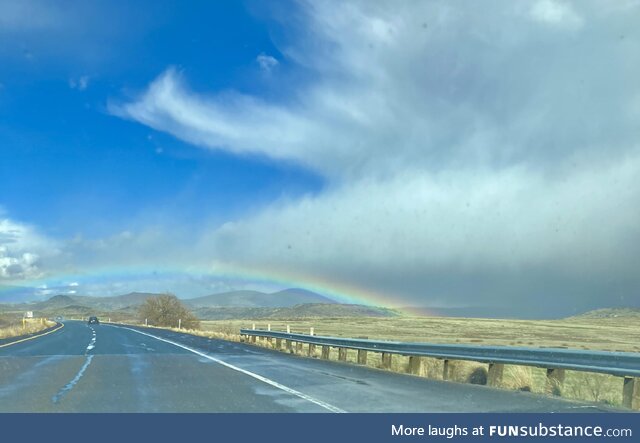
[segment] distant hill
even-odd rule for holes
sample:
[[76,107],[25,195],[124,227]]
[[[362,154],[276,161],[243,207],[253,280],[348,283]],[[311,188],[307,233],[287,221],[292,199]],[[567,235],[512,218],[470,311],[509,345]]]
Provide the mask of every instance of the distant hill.
[[69,296],[65,295],[57,295],[52,297],[45,301],[30,304],[29,308],[32,310],[37,310],[37,311],[62,308],[76,304],[75,299]]
[[143,303],[146,298],[159,295],[151,293],[139,293],[136,292],[117,296],[105,297],[80,296],[74,295],[56,295],[44,301],[31,303],[27,303],[14,305],[15,308],[22,308],[34,311],[46,311],[57,310],[71,306],[82,306],[90,309],[106,311],[115,310],[131,307],[136,307]]
[[[276,319],[285,319],[323,317],[328,318],[359,317],[393,317],[401,315],[400,312],[390,309],[379,307],[330,303],[314,303],[283,307],[253,307],[249,306],[241,307],[209,307],[191,308],[192,312],[201,320],[250,319],[269,318]],[[86,317],[90,315],[95,315],[101,318],[112,318],[118,321],[127,321],[137,317],[137,306],[132,306],[116,309],[106,309],[102,307],[80,304],[66,296],[58,296],[51,300],[38,303],[10,305],[0,305],[0,312],[23,312],[28,310],[33,311],[36,317],[44,316],[48,317],[61,316],[65,318]],[[92,297],[83,297],[85,300]]]
[[584,313],[570,317],[570,319],[607,319],[611,318],[630,319],[640,319],[640,308],[605,308],[603,309],[599,309],[588,311]]
[[134,292],[116,296],[103,297],[81,296],[75,296],[73,297],[75,301],[81,304],[106,310],[117,310],[130,307],[136,307],[142,304],[147,298],[161,295],[156,293]]
[[[307,290],[293,288],[271,293],[265,293],[257,291],[235,291],[195,298],[182,300],[194,313],[198,317],[202,319],[265,318],[341,317],[354,317],[361,316],[386,317],[398,315],[398,312],[389,309],[359,305],[340,304],[331,299]],[[44,301],[0,305],[0,311],[10,312],[33,311],[35,316],[63,316],[67,317],[95,315],[117,318],[131,318],[136,316],[138,307],[148,298],[160,295],[152,293],[133,292],[128,294],[106,297],[98,297],[75,295],[56,295]]]
[[333,304],[338,303],[333,300],[319,294],[310,291],[294,288],[280,291],[273,293],[265,293],[257,291],[235,291],[216,294],[195,298],[183,300],[185,304],[193,308],[222,307],[289,307],[304,304]]

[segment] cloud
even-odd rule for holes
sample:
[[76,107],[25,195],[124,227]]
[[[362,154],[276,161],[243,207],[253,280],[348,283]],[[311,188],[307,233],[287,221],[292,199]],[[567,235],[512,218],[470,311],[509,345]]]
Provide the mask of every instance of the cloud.
[[[111,105],[112,112],[208,149],[264,156],[280,161],[294,161],[321,174],[328,180],[324,193],[294,201],[278,201],[261,213],[214,228],[199,241],[198,255],[216,260],[293,270],[345,281],[428,304],[447,299],[466,304],[531,305],[532,301],[569,306],[604,305],[638,300],[639,280],[633,269],[640,261],[636,245],[640,241],[638,204],[640,193],[640,128],[638,117],[640,35],[628,31],[623,42],[613,30],[628,30],[640,17],[640,7],[629,4],[624,8],[598,1],[495,2],[460,6],[450,2],[420,2],[398,5],[381,2],[303,2],[287,23],[291,37],[278,48],[291,65],[314,75],[277,102],[235,92],[199,92],[191,90],[182,74],[171,67],[161,74],[136,101]],[[572,33],[550,32],[550,27],[571,29]]]
[[41,277],[44,273],[42,267],[42,260],[57,255],[59,251],[55,242],[43,236],[30,226],[13,221],[7,218],[3,218],[0,210],[0,281],[14,282]]
[[[294,61],[314,69],[320,80],[296,91],[277,103],[238,93],[202,94],[189,90],[179,72],[171,68],[157,78],[137,101],[110,107],[113,112],[204,147],[244,154],[251,153],[295,161],[332,178],[375,173],[387,174],[411,166],[435,171],[463,164],[497,164],[550,160],[561,164],[569,157],[590,151],[601,152],[602,146],[632,141],[638,134],[627,111],[629,87],[639,70],[633,63],[635,46],[631,44],[611,50],[611,41],[603,40],[602,30],[586,33],[578,40],[549,35],[522,13],[516,4],[504,6],[500,17],[477,13],[480,5],[458,9],[445,2],[394,9],[382,3],[317,4],[307,5],[304,34],[283,51]],[[623,27],[627,14],[610,14],[602,27]],[[601,68],[623,63],[628,69],[614,71]]]
[[271,56],[261,53],[256,57],[256,61],[263,72],[269,73],[279,64],[278,60]]
[[565,27],[572,29],[576,29],[581,27],[583,23],[582,19],[569,4],[555,0],[539,0],[534,3],[531,8],[531,14],[533,19],[537,21],[551,25]]
[[88,87],[89,81],[89,77],[85,75],[83,75],[76,79],[77,78],[70,78],[69,81],[69,87],[72,89],[76,89],[80,91],[84,91]]

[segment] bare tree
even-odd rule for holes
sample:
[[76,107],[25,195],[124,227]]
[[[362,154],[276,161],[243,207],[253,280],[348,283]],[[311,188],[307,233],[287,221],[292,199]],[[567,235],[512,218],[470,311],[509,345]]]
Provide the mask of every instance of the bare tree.
[[147,298],[143,304],[139,307],[139,318],[144,321],[146,319],[150,325],[168,327],[178,327],[180,320],[182,327],[189,329],[198,329],[200,325],[198,320],[180,301],[174,294],[164,294],[157,296]]

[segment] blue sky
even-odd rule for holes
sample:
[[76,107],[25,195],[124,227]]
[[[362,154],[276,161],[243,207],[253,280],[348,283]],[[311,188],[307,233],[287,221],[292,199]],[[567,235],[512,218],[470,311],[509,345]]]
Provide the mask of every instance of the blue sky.
[[94,295],[165,288],[187,297],[221,290],[299,286],[345,293],[353,299],[394,305],[512,307],[516,313],[544,309],[572,312],[594,307],[640,305],[638,267],[640,176],[640,4],[635,0],[614,2],[553,0],[466,2],[305,1],[265,2],[92,2],[25,0],[0,2],[0,285],[29,287],[38,297],[58,292]]
[[[194,224],[203,219],[218,220],[253,209],[283,194],[297,195],[318,190],[323,183],[318,175],[291,164],[278,164],[265,158],[234,157],[219,151],[203,151],[157,131],[113,116],[106,110],[109,100],[119,100],[141,90],[169,65],[182,70],[193,84],[209,89],[263,90],[271,85],[256,59],[261,54],[278,54],[271,41],[266,24],[258,20],[243,3],[235,2],[199,2],[187,8],[181,7],[181,2],[139,3],[134,8],[109,6],[106,2],[97,2],[88,9],[75,12],[86,23],[76,24],[73,15],[65,25],[3,32],[2,58],[0,104],[1,188],[13,190],[3,194],[2,206],[13,217],[36,224],[52,235],[106,235],[114,231],[134,228],[139,219],[162,218],[167,211],[181,223]],[[121,23],[121,28],[110,29],[114,21]]]

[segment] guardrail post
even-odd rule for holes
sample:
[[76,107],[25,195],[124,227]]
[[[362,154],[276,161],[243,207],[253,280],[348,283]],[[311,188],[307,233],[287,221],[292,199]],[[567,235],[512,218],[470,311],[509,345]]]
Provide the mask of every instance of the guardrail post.
[[420,375],[422,371],[423,361],[424,361],[422,357],[416,356],[410,356],[409,363],[409,372],[414,375]]
[[308,347],[308,356],[314,356],[315,352],[315,344],[309,344]]
[[498,363],[490,363],[489,366],[487,378],[487,383],[489,386],[498,387],[501,383],[504,370],[504,364]]
[[450,376],[450,361],[446,359],[444,360],[443,361],[443,368],[442,379],[445,381],[449,380]]
[[347,359],[347,348],[338,348],[338,360],[341,361],[346,361]]
[[275,348],[280,351],[282,343],[282,339],[280,338],[276,338],[275,344]]
[[365,365],[367,364],[367,352],[366,350],[358,349],[357,356],[357,360],[358,364]]
[[322,346],[322,349],[321,358],[324,359],[328,360],[330,357],[330,347],[328,346]]
[[252,335],[250,341],[255,344],[257,342],[257,338],[254,334],[253,337]]
[[546,389],[547,394],[557,395],[557,396],[561,395],[561,391],[562,387],[565,377],[565,370],[558,368],[547,368],[546,373],[547,374]]
[[292,352],[292,341],[288,339],[286,339],[285,342],[285,346],[286,350],[290,353]]
[[387,352],[383,352],[381,356],[381,365],[382,369],[391,369],[392,355],[392,354]]
[[301,342],[296,342],[296,353],[298,354],[302,354],[303,352],[303,343]]
[[636,382],[636,378],[632,377],[624,377],[623,386],[623,406],[632,409],[634,406],[634,399],[636,392],[636,387],[639,385]]

